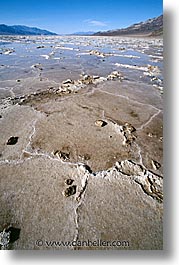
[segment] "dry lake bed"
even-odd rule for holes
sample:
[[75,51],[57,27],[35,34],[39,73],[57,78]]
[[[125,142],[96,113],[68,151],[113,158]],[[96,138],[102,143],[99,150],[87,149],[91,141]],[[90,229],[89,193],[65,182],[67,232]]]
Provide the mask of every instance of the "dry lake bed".
[[21,36],[1,36],[0,41],[0,233],[0,245],[2,249],[88,249],[92,250],[103,249],[151,250],[163,248],[163,229],[162,225],[163,209],[163,117],[163,40],[155,38],[103,37],[81,37],[69,36],[65,37]]

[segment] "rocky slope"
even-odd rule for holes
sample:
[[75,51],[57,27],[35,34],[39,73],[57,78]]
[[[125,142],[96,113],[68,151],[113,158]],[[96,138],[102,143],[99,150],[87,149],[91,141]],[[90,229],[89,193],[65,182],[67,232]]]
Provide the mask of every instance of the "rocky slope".
[[157,36],[162,35],[163,31],[163,15],[160,16],[152,19],[148,19],[147,21],[134,24],[126,28],[113,30],[102,32],[98,32],[93,35],[100,36],[111,36],[130,35],[142,35]]

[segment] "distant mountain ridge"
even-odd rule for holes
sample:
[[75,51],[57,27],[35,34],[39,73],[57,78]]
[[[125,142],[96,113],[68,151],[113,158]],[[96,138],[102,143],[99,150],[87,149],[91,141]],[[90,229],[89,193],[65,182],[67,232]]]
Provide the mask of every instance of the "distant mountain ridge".
[[45,30],[34,27],[30,27],[21,25],[17,25],[9,26],[4,24],[0,24],[0,35],[56,35],[58,34]]
[[92,31],[89,31],[85,32],[77,32],[69,34],[66,35],[69,35],[82,36],[90,36],[95,34],[96,33]]
[[132,35],[142,35],[155,36],[159,36],[163,34],[163,15],[161,15],[161,16],[146,20],[146,21],[134,24],[126,28],[119,29],[106,31],[102,32],[98,32],[93,35],[96,36],[113,36]]

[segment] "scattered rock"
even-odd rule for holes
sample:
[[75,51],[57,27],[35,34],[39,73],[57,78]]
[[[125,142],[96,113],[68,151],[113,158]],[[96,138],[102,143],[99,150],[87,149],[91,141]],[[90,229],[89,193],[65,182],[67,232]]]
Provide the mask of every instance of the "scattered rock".
[[43,70],[42,65],[43,64],[38,63],[33,65],[32,64],[31,68],[35,68],[41,70]]
[[82,83],[87,85],[88,84],[92,84],[94,80],[92,76],[88,75],[83,75],[81,79],[80,80]]
[[90,173],[91,174],[93,172],[91,168],[89,168],[91,167],[85,164],[79,164],[77,167],[79,168],[82,173],[83,171],[83,174],[87,174]]
[[95,80],[101,78],[98,76],[93,76],[93,80],[94,78]]
[[18,138],[20,137],[15,137],[13,136],[9,138],[7,142],[7,145],[14,145],[18,142]]
[[5,229],[1,232],[0,233],[0,243],[1,249],[6,249],[7,248],[10,241],[10,231],[6,232],[6,229]]
[[4,54],[7,55],[11,54],[12,53],[16,51],[13,49],[5,49]]
[[58,150],[54,152],[54,156],[55,155],[60,159],[64,161],[66,161],[70,159],[70,153],[68,153],[60,151],[59,152]]
[[[34,100],[34,98],[41,98],[41,100],[44,96],[46,99],[48,95],[51,96],[59,94],[61,95],[65,94],[74,93],[78,93],[79,90],[86,87],[86,85],[92,84],[96,84],[109,80],[107,77],[92,76],[85,74],[86,75],[81,75],[81,78],[78,80],[72,80],[70,79],[64,80],[58,88],[49,88],[39,92],[34,92],[28,95],[25,96],[24,95],[22,100],[20,100],[20,97],[16,98],[21,101],[20,102],[15,102],[15,98],[10,99],[16,104],[17,103],[21,105],[24,104],[29,103],[30,100]],[[118,78],[123,79],[122,75],[119,72],[115,71],[113,73],[112,71],[111,79],[114,78]],[[42,65],[39,63],[31,66],[31,68],[35,68],[41,71],[42,69],[43,71]],[[41,77],[40,76],[40,81],[44,80]]]
[[157,66],[152,65],[148,65],[148,71],[152,73],[160,73],[159,67]]
[[124,131],[132,133],[136,131],[135,127],[130,124],[131,123],[126,122],[123,126]]
[[72,179],[66,179],[65,182],[65,184],[69,185],[73,185],[71,184],[75,181]]
[[99,83],[107,80],[107,78],[103,77],[96,76],[92,76],[85,74],[87,75],[82,75],[81,79],[76,82],[79,84],[87,85],[90,84],[97,84]]
[[92,172],[92,168],[91,170],[90,166],[86,165],[83,165],[85,170],[89,172],[91,175]]
[[160,137],[159,140],[161,142],[163,142],[163,137]]
[[64,94],[68,93],[75,92],[79,89],[81,88],[80,83],[79,81],[74,81],[70,79],[66,79],[68,80],[65,80],[62,82],[60,87],[59,88],[57,92],[60,93],[66,93]]
[[38,49],[43,48],[45,48],[45,46],[43,45],[35,47]]
[[124,79],[123,75],[119,72],[117,71],[113,71],[112,73],[107,76],[107,80],[112,80],[117,78],[121,80],[122,80]]
[[74,92],[76,92],[76,87],[74,86],[66,85],[62,85],[61,88],[60,86],[57,92],[57,93],[64,94],[68,94]]
[[130,115],[135,118],[139,117],[138,116],[138,115],[135,111],[131,110],[133,111],[130,111]]
[[103,127],[107,125],[107,122],[103,120],[96,120],[95,123],[95,125],[99,127]]
[[68,187],[64,192],[63,190],[63,195],[66,197],[72,196],[72,195],[76,194],[76,190],[77,186],[75,185]]
[[85,161],[90,160],[91,156],[88,154],[83,154],[85,155],[81,155],[77,156],[80,157],[78,158]]
[[101,57],[105,57],[105,54],[96,50],[92,50],[88,53],[91,55],[95,55]]
[[153,136],[153,134],[149,132],[147,135],[152,138]]
[[20,231],[21,229],[13,227],[9,225],[5,227],[1,233],[0,231],[0,248],[6,250],[4,249],[8,249],[9,244],[11,244],[15,242],[15,241],[19,239],[20,233]]
[[154,170],[156,170],[160,168],[161,166],[162,165],[158,162],[154,160],[151,160],[151,164],[152,164]]
[[66,79],[68,80],[64,80],[62,83],[63,85],[68,84],[73,84],[74,82],[70,79]]
[[123,144],[126,145],[131,145],[132,143],[136,138],[136,135],[135,137],[134,133],[136,130],[130,123],[126,122],[122,127],[121,125],[121,133],[123,134],[124,138]]

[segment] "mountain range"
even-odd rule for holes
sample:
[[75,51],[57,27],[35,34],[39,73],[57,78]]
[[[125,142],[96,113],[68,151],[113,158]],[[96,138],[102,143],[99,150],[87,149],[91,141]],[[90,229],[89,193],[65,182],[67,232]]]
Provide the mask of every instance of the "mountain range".
[[[90,31],[86,32],[78,32],[71,34],[67,34],[67,35],[88,36],[121,36],[125,35],[152,36],[161,36],[163,33],[163,15],[147,20],[146,21],[134,24],[128,27],[120,29],[116,29],[107,31],[94,32]],[[31,27],[19,25],[9,26],[4,24],[0,24],[0,35],[56,35],[58,34],[52,32],[34,27]]]
[[0,24],[0,35],[56,35],[58,34],[45,30],[34,27],[30,27],[26,26],[18,25],[9,26],[4,24]]
[[113,36],[132,35],[138,35],[155,36],[159,36],[163,34],[163,15],[161,15],[161,16],[150,19],[149,19],[146,21],[134,24],[126,28],[119,29],[106,31],[102,32],[97,32],[93,35],[98,36]]
[[95,34],[97,32],[92,31],[82,32],[84,31],[80,32],[76,32],[71,34],[67,34],[67,35],[71,35],[82,36],[90,36]]

